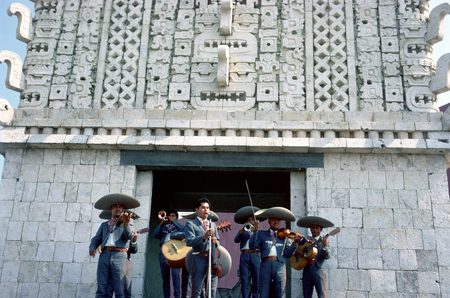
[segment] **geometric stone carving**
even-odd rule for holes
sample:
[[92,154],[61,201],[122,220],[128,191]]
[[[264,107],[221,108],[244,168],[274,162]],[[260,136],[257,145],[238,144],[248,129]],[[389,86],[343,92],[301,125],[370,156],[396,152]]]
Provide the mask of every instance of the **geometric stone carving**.
[[218,63],[217,80],[220,87],[223,87],[228,86],[229,82],[229,47],[226,45],[219,45],[218,48]]
[[221,5],[220,27],[220,31],[221,35],[231,35],[232,19],[232,15],[233,5],[232,1],[228,0],[222,0]]
[[0,125],[5,126],[9,126],[11,123],[13,119],[14,115],[14,111],[12,107],[9,102],[5,99],[0,98]]
[[18,23],[16,31],[16,38],[21,41],[26,43],[30,42],[33,38],[32,14],[29,8],[19,3],[12,3],[7,10],[8,16],[16,15],[18,19]]
[[437,63],[436,68],[436,73],[431,79],[430,84],[430,88],[434,93],[439,94],[450,91],[450,52],[440,57]]
[[4,62],[8,65],[8,70],[6,79],[5,84],[7,88],[15,91],[22,92],[25,88],[25,81],[24,76],[22,72],[22,61],[20,57],[15,53],[6,50],[1,52],[0,53],[0,63]]
[[443,40],[444,36],[444,19],[446,15],[450,14],[450,4],[446,3],[443,3],[438,6],[434,8],[431,12],[429,16],[428,30],[425,36],[425,40],[431,44],[434,44]]
[[407,106],[411,111],[416,112],[434,112],[439,111],[436,105],[436,98],[435,94],[431,92],[430,88],[426,87],[410,87],[406,93],[406,102]]

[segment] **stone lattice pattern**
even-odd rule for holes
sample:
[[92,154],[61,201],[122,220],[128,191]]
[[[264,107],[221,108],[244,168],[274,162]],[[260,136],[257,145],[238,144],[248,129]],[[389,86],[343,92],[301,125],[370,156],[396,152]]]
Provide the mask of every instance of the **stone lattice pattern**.
[[[428,15],[428,1],[390,1],[359,0],[355,2],[341,0],[329,1],[269,0],[265,1],[245,0],[233,1],[231,35],[221,35],[219,28],[222,12],[221,1],[131,0],[74,0],[60,1],[40,0],[36,5],[34,36],[28,44],[28,54],[25,62],[26,88],[21,95],[21,107],[135,109],[212,110],[241,111],[250,110],[275,111],[398,111],[405,110],[429,112],[436,109],[436,96],[428,87],[434,68],[431,52],[431,45],[424,40]],[[229,46],[230,85],[220,88],[217,81],[218,45]]]

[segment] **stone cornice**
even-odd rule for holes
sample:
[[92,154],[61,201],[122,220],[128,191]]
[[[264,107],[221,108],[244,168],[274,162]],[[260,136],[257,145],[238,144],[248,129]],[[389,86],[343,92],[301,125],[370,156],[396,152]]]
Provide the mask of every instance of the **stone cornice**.
[[261,112],[257,111],[241,112],[206,111],[111,110],[60,110],[38,109],[17,109],[12,127],[4,128],[0,133],[0,141],[1,149],[26,147],[39,148],[147,150],[261,152],[289,152],[314,153],[337,152],[372,153],[416,153],[445,154],[450,148],[450,133],[443,130],[440,113],[421,113],[405,112],[401,113],[333,112]]

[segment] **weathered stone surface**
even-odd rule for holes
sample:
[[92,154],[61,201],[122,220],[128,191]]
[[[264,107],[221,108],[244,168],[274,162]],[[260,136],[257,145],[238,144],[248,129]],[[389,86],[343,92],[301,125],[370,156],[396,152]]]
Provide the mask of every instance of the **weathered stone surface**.
[[351,291],[370,291],[370,271],[364,270],[347,270],[348,274],[348,289]]
[[382,255],[381,250],[377,249],[358,249],[358,265],[360,269],[383,269],[382,259]]
[[399,250],[384,250],[386,249],[382,250],[383,264],[383,269],[388,270],[398,270],[400,269]]
[[38,248],[38,250],[36,256],[36,261],[53,261],[54,254],[55,248],[55,243],[49,242],[51,243],[44,242],[40,242]]
[[397,286],[397,288],[398,292],[405,293],[415,293],[419,292],[419,289],[418,276],[417,272],[411,271],[412,272],[405,271],[403,272],[396,272]]
[[[357,249],[342,248],[338,248],[337,252],[338,258],[338,268],[355,269],[359,268],[358,267],[358,259],[354,257],[357,255]],[[349,275],[349,282],[351,282],[350,276],[350,272]]]
[[18,282],[23,283],[32,283],[36,282],[37,278],[38,268],[38,263],[36,262],[21,262],[19,271]]
[[401,249],[399,250],[400,258],[400,269],[403,270],[417,270],[418,266],[417,264],[416,253],[414,250],[407,250]]
[[436,272],[418,272],[419,291],[423,293],[429,293],[434,294],[432,293],[440,294],[438,273]]
[[18,287],[17,294],[19,297],[38,297],[39,285],[38,283],[19,283]]
[[61,281],[63,283],[68,283],[77,284],[81,282],[82,264],[80,263],[63,263]]
[[363,209],[363,224],[365,228],[393,228],[393,214],[392,210],[386,209]]
[[370,270],[371,284],[371,290],[377,292],[397,292],[397,288],[395,272],[393,271]]

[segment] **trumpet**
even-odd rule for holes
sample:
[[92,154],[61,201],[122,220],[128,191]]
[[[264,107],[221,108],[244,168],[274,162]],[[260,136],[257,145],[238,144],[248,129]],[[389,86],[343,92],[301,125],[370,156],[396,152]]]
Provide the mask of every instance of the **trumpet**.
[[158,212],[158,218],[162,220],[164,220],[165,223],[163,224],[173,223],[173,222],[164,210],[162,210]]
[[245,231],[250,232],[253,228],[254,227],[250,222],[246,222],[244,225],[244,229]]
[[168,220],[167,217],[166,212],[163,210],[162,210],[158,212],[158,217],[159,219],[167,221]]

